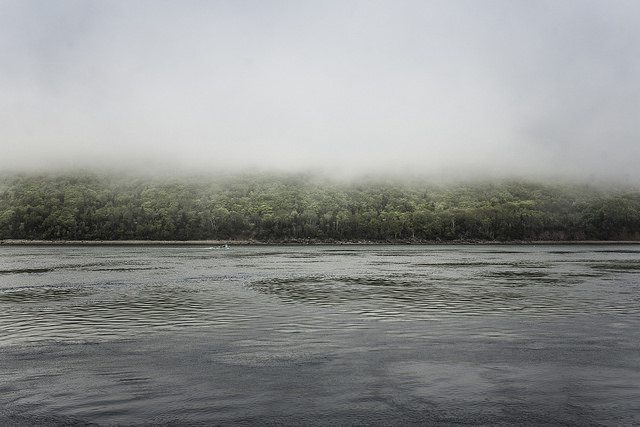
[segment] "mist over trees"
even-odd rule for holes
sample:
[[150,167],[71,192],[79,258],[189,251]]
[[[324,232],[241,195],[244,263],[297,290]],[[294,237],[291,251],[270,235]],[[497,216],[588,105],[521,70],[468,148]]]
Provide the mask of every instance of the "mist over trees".
[[68,1],[6,0],[0,4],[0,171],[41,173],[82,167],[90,169],[119,167],[163,173],[169,169],[301,172],[320,169],[332,174],[413,172],[443,175],[457,170],[482,175],[537,177],[640,183],[638,112],[640,77],[640,2],[631,0],[609,1],[481,1],[421,0],[379,1],[199,1]]
[[0,180],[0,239],[100,240],[197,240],[206,239],[284,242],[346,241],[409,242],[445,241],[606,240],[640,240],[640,192],[636,190],[605,191],[596,187],[581,185],[554,185],[523,181],[475,182],[437,185],[418,180],[333,181],[312,176],[296,175],[239,175],[214,179],[131,178],[87,174],[81,175],[36,176],[29,175],[5,177]]

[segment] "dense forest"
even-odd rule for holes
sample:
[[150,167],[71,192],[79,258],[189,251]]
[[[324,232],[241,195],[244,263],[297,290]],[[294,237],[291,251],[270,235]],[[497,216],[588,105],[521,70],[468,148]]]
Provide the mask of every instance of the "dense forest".
[[243,175],[212,178],[136,178],[86,174],[47,176],[6,176],[0,179],[0,239],[105,240],[250,240],[280,242],[357,241],[403,242],[456,241],[595,240],[640,240],[640,191],[635,189],[615,190],[583,185],[560,185],[518,181],[505,181],[439,184],[429,183],[425,180],[364,180],[338,181],[303,175]]

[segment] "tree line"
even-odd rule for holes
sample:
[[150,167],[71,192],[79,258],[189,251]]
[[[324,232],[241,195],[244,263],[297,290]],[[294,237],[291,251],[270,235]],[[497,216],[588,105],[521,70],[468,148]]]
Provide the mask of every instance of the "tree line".
[[0,239],[101,240],[202,240],[317,241],[378,241],[382,242],[576,240],[640,240],[640,193],[637,189],[614,190],[584,185],[552,184],[508,180],[504,181],[434,184],[421,180],[376,180],[336,181],[303,175],[242,175],[212,178],[136,178],[86,174],[47,176],[24,175],[0,177]]

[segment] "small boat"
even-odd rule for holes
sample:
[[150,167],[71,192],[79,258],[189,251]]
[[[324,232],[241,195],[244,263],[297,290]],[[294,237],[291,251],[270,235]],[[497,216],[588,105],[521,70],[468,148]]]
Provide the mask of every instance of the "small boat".
[[204,249],[209,250],[229,249],[230,249],[230,246],[228,244],[224,244],[224,245],[217,246],[213,246],[204,248]]

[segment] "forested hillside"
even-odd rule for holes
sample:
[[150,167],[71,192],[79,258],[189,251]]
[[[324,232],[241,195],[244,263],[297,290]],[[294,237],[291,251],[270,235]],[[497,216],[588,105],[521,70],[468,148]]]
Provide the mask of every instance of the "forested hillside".
[[197,179],[120,178],[103,175],[63,176],[14,176],[2,178],[0,184],[0,239],[122,240],[126,239],[149,240],[253,239],[263,241],[399,241],[522,240],[640,240],[640,192],[635,190],[616,191],[576,185],[552,185],[514,181],[437,185],[422,181],[361,181],[339,182],[307,176],[243,176]]

